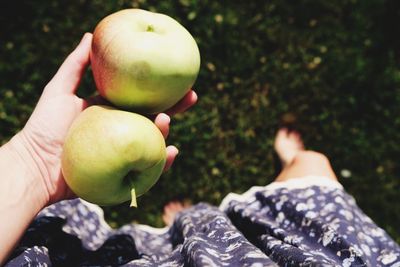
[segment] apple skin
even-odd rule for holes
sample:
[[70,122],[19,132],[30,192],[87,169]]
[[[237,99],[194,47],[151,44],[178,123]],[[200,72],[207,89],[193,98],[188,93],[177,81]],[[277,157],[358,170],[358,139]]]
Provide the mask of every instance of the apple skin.
[[176,104],[191,88],[197,77],[200,66],[200,54],[195,40],[185,28],[175,20],[168,16],[139,9],[125,9],[107,16],[95,28],[90,56],[94,79],[99,93],[110,102],[120,108],[137,112],[151,114],[162,112]]
[[[75,194],[85,200],[100,205],[114,205],[127,201],[133,197],[131,205],[135,206],[136,196],[140,196],[156,183],[162,172],[166,161],[166,148],[165,141],[160,131],[152,121],[141,115],[129,112],[117,110],[106,106],[91,106],[82,112],[73,123],[65,140],[62,157],[62,170],[65,181]],[[130,196],[133,188],[136,195]]]

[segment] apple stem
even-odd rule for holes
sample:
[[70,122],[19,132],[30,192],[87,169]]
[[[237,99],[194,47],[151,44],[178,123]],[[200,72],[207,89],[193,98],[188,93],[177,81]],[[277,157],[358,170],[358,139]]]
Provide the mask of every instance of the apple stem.
[[149,32],[154,32],[154,26],[152,25],[148,25],[146,31]]
[[134,207],[137,208],[137,206],[136,193],[134,188],[132,188],[131,191],[131,202],[130,207]]

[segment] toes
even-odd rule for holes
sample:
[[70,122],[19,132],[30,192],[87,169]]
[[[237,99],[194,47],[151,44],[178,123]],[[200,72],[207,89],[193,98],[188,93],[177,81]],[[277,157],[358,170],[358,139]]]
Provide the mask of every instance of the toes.
[[274,142],[274,146],[276,150],[279,149],[279,148],[286,138],[287,140],[288,134],[288,129],[284,128],[281,128],[277,131]]
[[290,131],[288,134],[288,138],[293,139],[298,139],[300,135],[298,132],[293,130],[294,131]]
[[287,137],[289,133],[287,128],[280,128],[277,133],[276,135],[276,139],[283,138],[283,137]]
[[163,212],[162,219],[165,224],[169,226],[172,225],[173,221],[174,220],[177,213],[185,209],[184,203],[183,203],[179,201],[171,201],[165,205],[163,209]]
[[301,134],[297,131],[291,131],[288,136],[288,138],[294,142],[296,146],[296,147],[301,148],[303,148],[304,147],[302,138]]

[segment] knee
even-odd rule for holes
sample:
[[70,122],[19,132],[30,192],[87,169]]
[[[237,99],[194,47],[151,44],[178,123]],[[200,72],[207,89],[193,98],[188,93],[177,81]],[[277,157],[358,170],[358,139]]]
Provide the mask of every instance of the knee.
[[314,151],[309,150],[307,151],[301,151],[297,153],[292,162],[292,164],[306,163],[310,164],[330,164],[328,159],[324,154]]

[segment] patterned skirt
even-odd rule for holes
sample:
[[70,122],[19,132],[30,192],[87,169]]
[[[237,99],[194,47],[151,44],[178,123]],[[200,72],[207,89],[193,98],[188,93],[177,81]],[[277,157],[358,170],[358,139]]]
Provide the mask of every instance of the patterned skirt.
[[263,187],[253,187],[243,195],[229,194],[217,208],[204,203],[198,204],[179,213],[171,227],[157,228],[135,224],[126,225],[118,229],[113,229],[105,222],[101,208],[78,199],[59,202],[41,211],[28,229],[5,266],[252,266],[383,266],[400,267],[400,247],[359,208],[352,197],[346,193],[340,184],[324,177],[309,176],[289,180],[285,182],[275,182]]

